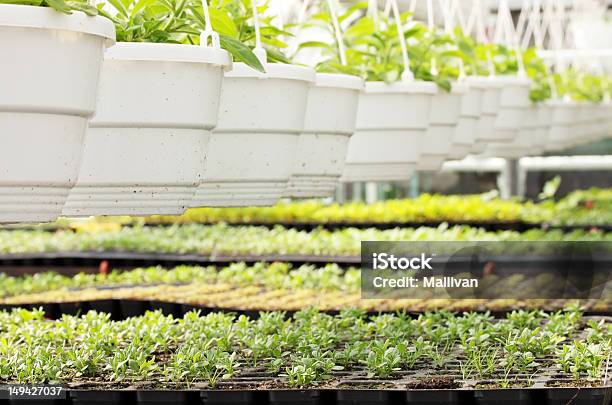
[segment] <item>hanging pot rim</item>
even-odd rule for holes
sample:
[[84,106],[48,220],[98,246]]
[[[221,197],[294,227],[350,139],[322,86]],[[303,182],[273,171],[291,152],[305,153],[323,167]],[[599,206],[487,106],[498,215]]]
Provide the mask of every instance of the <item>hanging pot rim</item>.
[[315,83],[317,87],[332,87],[345,89],[352,90],[363,90],[365,87],[365,82],[362,78],[358,76],[345,74],[335,73],[316,73],[316,79]]
[[365,81],[365,93],[385,93],[394,94],[400,93],[423,94],[436,94],[438,91],[437,85],[432,82],[422,81],[413,81],[400,81],[391,83],[387,83],[382,81]]
[[244,63],[240,62],[235,62],[232,69],[224,75],[229,78],[248,78],[271,79],[281,79],[303,81],[314,83],[316,78],[316,73],[313,68],[294,64],[270,63],[264,63],[265,73],[260,72],[255,70]]
[[115,60],[120,61],[140,61],[165,62],[206,63],[219,66],[230,67],[232,63],[228,52],[224,50],[211,47],[195,45],[158,43],[130,42],[120,42],[105,52],[105,60],[111,61]]
[[8,4],[0,4],[0,27],[32,28],[36,29],[59,30],[90,34],[106,38],[106,46],[112,46],[116,41],[115,26],[109,19],[99,16],[89,16],[84,13],[79,11],[75,11],[71,14],[63,14],[49,7]]

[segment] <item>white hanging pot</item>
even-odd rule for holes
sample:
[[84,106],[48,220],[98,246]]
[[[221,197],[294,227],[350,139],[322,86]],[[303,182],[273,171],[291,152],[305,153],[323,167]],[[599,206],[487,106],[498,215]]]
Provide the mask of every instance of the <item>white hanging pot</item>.
[[345,170],[341,181],[350,182],[373,181],[398,181],[410,179],[417,165],[421,151],[420,142],[428,127],[432,97],[437,91],[436,85],[430,82],[414,81],[404,81],[390,84],[382,82],[366,82],[364,91],[360,96],[355,134],[350,139]]
[[466,90],[462,97],[460,115],[458,123],[455,129],[455,133],[453,137],[453,143],[449,159],[462,159],[471,153],[473,147],[476,140],[477,128],[481,113],[483,95],[484,91],[482,88],[469,86]]
[[480,114],[476,127],[475,140],[471,151],[475,154],[481,153],[485,151],[488,144],[497,140],[497,134],[495,130],[495,122],[498,114],[501,88],[501,83],[494,77],[488,76],[471,76],[466,78],[466,82],[469,84],[470,88],[478,89],[482,90]]
[[265,64],[266,74],[260,73],[241,63],[235,63],[233,70],[225,75],[222,88],[219,122],[212,134],[203,182],[199,186],[191,205],[195,207],[204,206],[259,206],[272,205],[278,201],[284,193],[293,171],[299,138],[303,130],[309,88],[315,81],[314,69],[295,65],[281,64]]
[[449,157],[452,149],[453,141],[460,115],[463,96],[467,90],[467,86],[462,85],[454,85],[450,93],[440,89],[432,99],[429,125],[427,131],[421,139],[421,153],[417,169],[421,171],[434,171],[440,169],[445,160]]
[[606,124],[605,122],[606,130],[606,137],[612,137],[612,101],[608,101],[606,104],[605,110]]
[[498,157],[512,159],[517,159],[524,156],[533,155],[535,151],[534,142],[538,128],[540,124],[538,110],[536,104],[531,104],[525,111],[523,115],[523,120],[521,128],[515,138],[510,142],[498,142],[490,144],[487,150],[487,155],[493,157]]
[[542,154],[546,149],[548,144],[551,124],[552,120],[552,110],[551,106],[543,102],[537,103],[538,126],[534,134],[534,139],[532,145],[534,149],[534,154]]
[[583,113],[583,117],[585,120],[583,123],[586,138],[588,142],[592,142],[599,139],[599,115],[598,104],[591,102],[587,102],[585,106],[585,110]]
[[524,78],[517,76],[502,76],[495,78],[502,84],[500,96],[498,115],[495,122],[496,138],[495,142],[512,142],[519,133],[523,122],[525,113],[530,104],[529,94],[531,83],[529,79]]
[[573,101],[557,100],[551,100],[547,102],[552,111],[551,116],[551,125],[548,140],[547,151],[558,151],[566,148],[573,136],[573,131],[576,121],[576,105]]
[[597,124],[598,122],[597,131],[597,138],[598,140],[607,138],[608,136],[612,135],[612,108],[609,101],[604,101],[597,106]]
[[115,34],[113,24],[105,18],[87,16],[79,11],[68,16],[46,7],[15,5],[0,5],[0,223],[52,221],[58,217],[70,189],[76,181],[87,122],[95,110],[96,91],[105,47],[114,44]]
[[108,50],[105,56],[99,90],[97,113],[89,124],[78,182],[71,192],[63,212],[66,216],[179,214],[186,209],[203,175],[205,157],[211,129],[217,124],[219,98],[224,69],[232,64],[226,51],[210,47],[188,45],[143,43],[121,43]]
[[359,95],[365,85],[360,77],[340,74],[331,74],[317,73],[316,78],[316,84],[309,89],[305,120],[304,131],[300,136],[293,171],[287,188],[283,197],[304,198],[319,198],[331,196],[336,189],[339,179],[343,172],[350,138],[354,133],[357,114]]

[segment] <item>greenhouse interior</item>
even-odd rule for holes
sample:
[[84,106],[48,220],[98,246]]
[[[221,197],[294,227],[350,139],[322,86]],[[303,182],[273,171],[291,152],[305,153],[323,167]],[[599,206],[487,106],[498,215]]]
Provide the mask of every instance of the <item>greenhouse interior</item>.
[[0,0],[0,404],[285,405],[612,405],[612,0]]

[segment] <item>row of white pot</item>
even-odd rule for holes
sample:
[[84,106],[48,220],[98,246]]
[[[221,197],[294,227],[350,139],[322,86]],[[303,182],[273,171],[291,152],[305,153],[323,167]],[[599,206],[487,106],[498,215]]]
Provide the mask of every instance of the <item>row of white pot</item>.
[[395,181],[408,180],[415,171],[434,171],[439,169],[445,160],[461,159],[469,154],[479,154],[507,158],[518,158],[566,148],[612,135],[612,119],[610,103],[596,104],[582,102],[552,101],[534,104],[529,99],[530,81],[523,77],[469,77],[459,83],[454,83],[450,93],[438,90],[434,84],[419,81],[388,84],[368,81],[360,100],[356,131],[350,143],[346,167],[342,180],[347,182],[362,181]]
[[610,129],[605,107],[565,102],[531,106],[528,96],[530,81],[515,77],[471,77],[454,85],[451,92],[440,91],[434,83],[415,81],[394,83],[366,82],[350,75],[316,74],[313,69],[294,65],[266,64],[266,73],[260,73],[241,63],[232,64],[227,52],[214,47],[167,44],[123,43],[104,49],[115,41],[111,22],[79,13],[68,16],[40,7],[0,5],[0,51],[8,62],[0,64],[3,91],[0,96],[0,222],[44,221],[63,216],[179,214],[189,207],[271,205],[283,197],[324,197],[332,194],[341,176],[343,181],[388,181],[409,179],[415,170],[437,170],[446,159],[459,159],[473,152],[515,157],[573,145],[577,132],[590,139]]
[[349,138],[354,131],[357,105],[363,81],[355,76],[316,74],[313,69],[294,65],[266,64],[266,74],[258,72],[241,63],[232,64],[227,52],[214,47],[167,44],[123,43],[114,45],[114,26],[105,19],[77,13],[68,16],[43,7],[0,5],[0,52],[8,63],[0,64],[3,90],[0,94],[0,222],[50,221],[59,216],[178,214],[193,206],[269,205],[284,197],[314,197],[331,195],[343,171]]
[[596,104],[585,102],[555,100],[542,103],[530,104],[524,114],[522,125],[515,138],[511,142],[491,144],[486,151],[486,155],[507,158],[517,158],[567,149],[578,145],[595,141],[612,135],[612,106],[608,103]]
[[439,169],[445,160],[462,158],[471,153],[483,152],[492,144],[513,141],[522,124],[523,116],[529,105],[529,80],[514,77],[471,77],[453,84],[451,92],[439,91],[433,83],[416,81],[387,84],[376,82],[368,82],[360,100],[356,131],[349,146],[347,165],[343,177],[343,181],[388,181],[409,179],[415,170],[424,171],[434,171]]

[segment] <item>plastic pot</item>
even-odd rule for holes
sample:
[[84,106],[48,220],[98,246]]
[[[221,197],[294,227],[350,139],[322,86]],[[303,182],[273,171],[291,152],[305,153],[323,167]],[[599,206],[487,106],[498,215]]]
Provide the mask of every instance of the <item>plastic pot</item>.
[[474,391],[474,397],[477,405],[528,405],[534,403],[536,403],[533,398],[535,391],[530,389],[492,389],[490,390],[478,390]]
[[389,84],[382,82],[366,82],[365,90],[360,96],[357,119],[356,130],[349,143],[346,166],[341,180],[346,182],[365,181],[398,181],[410,179],[417,166],[421,152],[421,141],[428,128],[431,102],[437,91],[436,84],[429,82],[417,81],[413,82],[400,82]]
[[187,208],[203,175],[204,163],[211,130],[217,123],[219,98],[224,69],[232,63],[226,51],[209,47],[174,44],[134,43],[120,43],[106,52],[98,96],[98,110],[88,128],[78,182],[71,192],[63,212],[64,216],[179,214]]
[[315,73],[313,69],[295,65],[281,64],[267,64],[265,74],[256,71],[241,63],[236,63],[233,70],[225,75],[222,88],[219,122],[212,134],[204,178],[195,194],[191,206],[263,206],[272,205],[280,199],[286,188],[293,171],[299,138],[303,131],[309,88],[315,81]]
[[522,127],[524,118],[526,111],[530,104],[529,94],[531,83],[529,79],[516,76],[504,76],[495,78],[502,84],[500,93],[500,97],[498,114],[495,123],[496,141],[501,142],[510,142],[514,141]]
[[471,88],[480,89],[482,92],[480,114],[476,127],[475,140],[471,152],[474,153],[481,153],[485,151],[488,144],[497,140],[497,134],[495,130],[495,124],[497,117],[499,106],[501,87],[501,83],[494,77],[474,76],[466,77],[466,81]]
[[589,405],[594,405],[609,404],[612,399],[612,388],[607,387],[605,388],[555,388],[546,390],[546,402],[550,405],[574,404]]
[[342,389],[337,391],[336,402],[337,405],[385,405],[389,403],[391,395],[390,391],[379,390],[353,389],[346,390]]
[[201,391],[201,398],[203,405],[248,405],[256,403],[256,391],[243,391],[217,390],[215,391]]
[[481,113],[482,105],[482,99],[484,91],[482,88],[469,86],[462,97],[460,114],[453,138],[451,151],[448,157],[450,159],[462,159],[470,153],[476,140],[477,128]]
[[125,391],[95,390],[70,390],[70,396],[71,404],[76,405],[86,405],[90,404],[97,405],[113,405],[134,403],[133,392]]
[[320,403],[320,392],[317,390],[270,390],[268,393],[268,403],[271,405],[315,405]]
[[552,111],[551,114],[551,123],[548,142],[547,151],[557,151],[565,149],[574,135],[573,131],[576,121],[576,104],[570,101],[556,100],[552,100],[547,102]]
[[512,159],[516,159],[536,153],[538,153],[533,146],[534,141],[536,138],[536,133],[540,125],[538,108],[535,104],[531,104],[525,111],[523,115],[523,125],[514,139],[510,142],[495,142],[490,144],[487,149],[487,155],[497,157]]
[[421,153],[417,169],[423,171],[434,171],[440,169],[442,165],[451,153],[454,138],[461,111],[462,101],[464,95],[467,91],[467,85],[463,84],[454,84],[450,93],[440,89],[437,94],[433,97],[429,125],[427,131],[422,138],[421,148]]
[[607,107],[606,103],[602,102],[593,106],[593,111],[592,113],[593,117],[591,127],[592,139],[596,141],[604,138],[608,135],[607,126]]
[[67,196],[77,177],[87,122],[94,112],[99,74],[105,48],[114,43],[115,35],[113,24],[105,18],[88,16],[78,11],[68,16],[46,7],[15,5],[0,5],[0,135],[0,223],[48,221],[56,219],[61,212]]
[[349,141],[355,130],[359,95],[364,86],[363,80],[355,76],[336,74],[324,74],[318,73],[316,77],[316,84],[309,89],[305,120],[304,132],[300,136],[293,171],[284,196],[298,198],[328,197],[333,194],[344,169]]
[[534,134],[534,139],[532,145],[534,149],[534,153],[541,154],[546,150],[548,144],[551,124],[552,120],[552,110],[551,106],[545,103],[537,103],[538,119],[538,126]]

